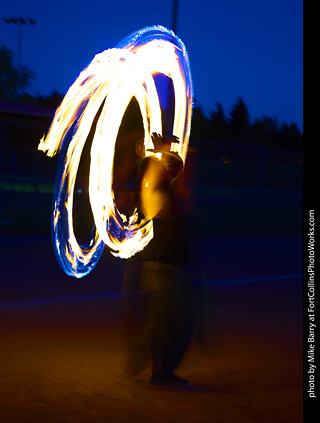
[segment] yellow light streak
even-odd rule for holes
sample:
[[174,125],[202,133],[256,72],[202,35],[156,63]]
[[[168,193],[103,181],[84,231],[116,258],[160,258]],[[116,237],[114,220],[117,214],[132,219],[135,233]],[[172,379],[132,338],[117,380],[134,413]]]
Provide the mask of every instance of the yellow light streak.
[[[156,26],[136,32],[125,41],[121,47],[107,50],[95,56],[87,68],[82,71],[74,83],[69,89],[55,115],[47,136],[40,141],[38,148],[51,157],[63,148],[66,138],[70,137],[70,127],[74,131],[66,148],[59,187],[53,212],[53,228],[55,235],[55,247],[59,258],[63,253],[64,271],[73,276],[82,277],[87,271],[79,272],[78,263],[83,268],[90,267],[101,241],[110,248],[112,254],[122,258],[127,258],[142,250],[153,237],[152,219],[138,220],[137,212],[127,219],[117,211],[113,189],[113,163],[116,140],[123,116],[132,98],[136,98],[139,105],[143,121],[145,150],[152,148],[151,133],[162,133],[162,112],[158,94],[154,79],[155,75],[162,74],[172,79],[175,99],[173,132],[181,141],[172,145],[172,151],[176,151],[185,163],[188,146],[191,122],[193,94],[191,77],[187,55],[183,44],[172,32],[160,26]],[[92,124],[102,105],[102,109],[98,119],[91,147],[89,182],[89,197],[96,228],[96,232],[88,247],[83,248],[78,243],[73,230],[73,200],[74,188],[81,155]],[[64,242],[58,227],[64,214],[67,236]],[[61,251],[62,241],[66,244]],[[62,200],[60,194],[66,192]],[[147,152],[149,156],[155,153]]]

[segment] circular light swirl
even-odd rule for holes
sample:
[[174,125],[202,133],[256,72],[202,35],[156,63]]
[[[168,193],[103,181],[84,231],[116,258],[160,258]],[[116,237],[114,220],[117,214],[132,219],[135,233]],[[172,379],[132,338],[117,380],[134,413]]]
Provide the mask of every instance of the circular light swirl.
[[[152,148],[151,133],[162,133],[162,112],[154,78],[155,74],[163,74],[172,79],[175,101],[173,132],[181,141],[172,145],[172,151],[176,151],[185,162],[188,148],[192,111],[193,91],[189,60],[183,43],[172,31],[160,26],[153,26],[137,31],[126,38],[114,48],[105,51],[95,56],[93,60],[80,74],[65,96],[54,117],[46,138],[41,140],[38,149],[46,151],[48,156],[52,156],[59,150],[60,156],[56,175],[52,225],[54,251],[59,264],[68,275],[79,278],[85,276],[94,268],[101,256],[105,245],[109,247],[111,253],[118,257],[127,258],[142,250],[153,237],[153,226],[151,220],[139,220],[136,212],[128,219],[117,211],[113,189],[113,165],[115,145],[122,118],[131,99],[135,96],[140,108],[144,130],[144,142],[146,150]],[[89,181],[89,197],[95,225],[89,238],[85,245],[79,245],[74,233],[72,220],[74,187],[82,151],[93,122],[100,108],[102,109],[98,119],[92,142]]]

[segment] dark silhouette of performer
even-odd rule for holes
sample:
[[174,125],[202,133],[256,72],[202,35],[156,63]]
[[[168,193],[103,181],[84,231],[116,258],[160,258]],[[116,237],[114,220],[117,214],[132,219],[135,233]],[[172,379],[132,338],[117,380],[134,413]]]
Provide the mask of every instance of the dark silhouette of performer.
[[140,213],[153,220],[154,237],[143,251],[126,261],[124,280],[124,292],[122,314],[129,350],[129,356],[124,377],[135,378],[151,363],[151,383],[161,385],[188,386],[188,381],[178,377],[175,373],[184,356],[192,337],[194,326],[194,310],[192,300],[192,274],[184,215],[185,190],[181,182],[183,163],[178,154],[170,151],[171,143],[180,141],[174,136],[163,137],[153,133],[152,138],[154,146],[152,151],[162,153],[161,160],[154,156],[144,157],[139,161],[138,169],[139,203]]

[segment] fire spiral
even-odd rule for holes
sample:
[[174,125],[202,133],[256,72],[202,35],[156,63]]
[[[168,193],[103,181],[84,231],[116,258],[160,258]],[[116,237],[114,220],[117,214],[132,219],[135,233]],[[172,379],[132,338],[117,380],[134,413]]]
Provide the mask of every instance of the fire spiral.
[[[86,275],[94,268],[101,256],[105,245],[109,247],[112,254],[121,258],[127,258],[142,250],[153,237],[153,220],[139,219],[136,212],[128,219],[118,211],[113,190],[113,164],[116,139],[123,116],[132,98],[136,99],[140,109],[143,125],[145,150],[152,148],[151,133],[162,133],[162,113],[159,97],[154,79],[155,75],[162,74],[171,79],[174,91],[174,109],[173,134],[179,138],[180,142],[172,145],[172,150],[178,153],[184,162],[187,154],[192,114],[193,91],[189,60],[184,44],[172,31],[160,26],[153,26],[137,31],[126,38],[115,47],[96,55],[92,61],[81,73],[67,92],[55,115],[46,137],[41,140],[38,149],[46,152],[51,158],[58,150],[60,154],[56,176],[52,220],[53,246],[58,263],[68,275],[80,278]],[[97,111],[101,110],[92,141],[88,192],[95,225],[85,245],[78,244],[73,227],[73,199],[76,177],[82,152]]]

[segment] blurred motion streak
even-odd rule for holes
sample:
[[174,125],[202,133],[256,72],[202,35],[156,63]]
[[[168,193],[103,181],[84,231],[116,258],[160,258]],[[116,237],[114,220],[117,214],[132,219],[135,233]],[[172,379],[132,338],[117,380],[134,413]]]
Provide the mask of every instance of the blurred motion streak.
[[[177,152],[185,164],[190,132],[193,101],[193,89],[188,57],[184,45],[173,32],[160,26],[153,26],[133,33],[113,48],[96,55],[91,63],[80,74],[68,91],[57,111],[47,135],[40,142],[38,149],[44,151],[51,157],[59,150],[60,156],[55,185],[53,219],[54,248],[57,260],[62,268],[68,275],[80,278],[89,273],[95,266],[101,256],[104,246],[107,245],[115,256],[127,259],[144,248],[153,237],[153,227],[152,220],[139,217],[137,210],[128,218],[120,213],[117,208],[113,188],[113,164],[116,139],[123,116],[132,98],[136,99],[139,105],[143,122],[145,151],[152,147],[151,136],[153,132],[161,134],[163,117],[158,94],[154,79],[154,75],[161,74],[172,79],[175,100],[173,134],[179,138],[180,142],[172,146],[172,151]],[[97,117],[97,122],[91,149],[91,161],[89,179],[89,197],[95,225],[89,239],[85,245],[79,245],[73,229],[73,199],[75,182],[82,152],[93,122]],[[145,155],[157,155],[147,151]]]

